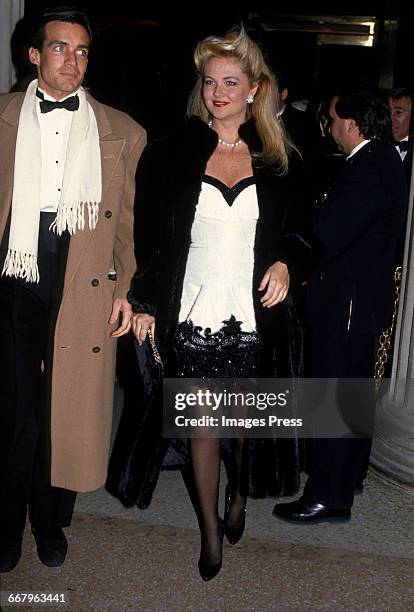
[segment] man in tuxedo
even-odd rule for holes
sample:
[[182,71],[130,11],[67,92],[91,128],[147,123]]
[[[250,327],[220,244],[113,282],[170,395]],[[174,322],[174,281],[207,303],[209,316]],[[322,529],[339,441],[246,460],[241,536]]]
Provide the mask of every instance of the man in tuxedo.
[[41,16],[29,52],[30,61],[37,67],[37,80],[30,83],[26,92],[0,95],[0,167],[1,171],[0,202],[0,572],[11,571],[19,561],[27,509],[40,560],[49,567],[64,563],[68,543],[62,528],[70,525],[76,492],[93,490],[105,483],[112,415],[116,338],[130,330],[131,308],[126,298],[135,265],[133,246],[133,205],[136,165],[145,141],[145,131],[125,114],[97,102],[82,87],[92,35],[88,19],[83,13],[62,7],[51,9]]
[[306,132],[306,113],[294,107],[289,101],[289,91],[287,82],[282,73],[277,73],[276,78],[279,91],[279,107],[278,116],[292,140],[303,156],[305,148]]
[[[412,112],[414,93],[410,88],[399,88],[391,91],[388,98],[391,118],[394,143],[402,161],[407,181],[408,191],[410,187],[413,160],[413,150],[412,127],[413,117]],[[406,223],[404,223],[397,248],[396,257],[396,265],[402,266],[404,255],[406,227]],[[387,370],[390,369],[392,362],[389,361]]]
[[[359,426],[369,422],[376,406],[372,381],[374,366],[374,347],[376,335],[386,327],[391,319],[394,296],[393,279],[395,251],[406,211],[407,193],[403,168],[392,141],[388,106],[373,94],[343,91],[331,100],[329,110],[330,133],[348,159],[340,172],[319,213],[314,230],[323,248],[322,257],[310,280],[308,295],[308,313],[312,339],[312,377],[325,379],[332,378],[338,379],[337,391],[344,417],[355,421],[355,407],[359,412],[350,437],[318,438],[313,439],[310,474],[302,497],[295,502],[275,505],[274,516],[296,522],[313,522],[350,519],[355,489],[366,475],[371,442],[367,428]],[[345,395],[346,379],[365,379],[351,399]]]
[[392,129],[395,145],[403,163],[406,174],[408,185],[411,178],[411,174],[413,151],[413,146],[411,134],[412,128],[412,109],[414,94],[409,88],[398,88],[389,92],[388,98],[392,124]]

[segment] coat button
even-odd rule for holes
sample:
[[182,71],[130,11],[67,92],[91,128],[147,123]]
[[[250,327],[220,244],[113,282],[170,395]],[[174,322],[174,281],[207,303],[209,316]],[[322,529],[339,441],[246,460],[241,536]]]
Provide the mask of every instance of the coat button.
[[99,280],[97,278],[93,278],[91,281],[91,285],[94,287],[100,286],[99,285]]
[[95,346],[92,348],[92,352],[95,353],[99,353],[101,349],[100,348],[99,346]]
[[110,210],[106,210],[104,214],[105,218],[109,219],[110,218],[112,217],[112,212]]

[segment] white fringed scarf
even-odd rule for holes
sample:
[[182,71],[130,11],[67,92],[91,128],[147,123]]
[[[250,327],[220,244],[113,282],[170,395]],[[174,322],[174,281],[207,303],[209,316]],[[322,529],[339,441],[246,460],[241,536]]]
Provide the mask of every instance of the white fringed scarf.
[[[41,159],[42,161],[40,128],[36,109],[37,101],[36,96],[37,80],[33,80],[28,87],[20,113],[16,145],[10,231],[7,255],[2,274],[22,278],[29,282],[39,282],[39,274],[37,262],[38,236],[40,215]],[[90,231],[96,228],[102,193],[101,161],[98,130],[95,115],[86,98],[85,92],[82,87],[78,93],[80,101],[79,109],[73,112],[73,118],[67,148],[61,197],[58,206],[56,218],[50,229],[61,235],[67,229],[71,235],[85,228],[85,206],[87,210]]]

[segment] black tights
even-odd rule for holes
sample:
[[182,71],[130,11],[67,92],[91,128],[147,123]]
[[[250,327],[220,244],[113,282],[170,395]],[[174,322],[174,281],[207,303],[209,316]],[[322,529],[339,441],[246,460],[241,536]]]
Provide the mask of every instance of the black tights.
[[[212,381],[220,371],[220,377],[234,379],[257,377],[259,356],[263,343],[256,332],[244,332],[232,314],[220,330],[211,334],[200,333],[200,328],[188,321],[179,324],[174,342],[174,348],[177,366],[177,373],[180,378],[197,378]],[[221,538],[223,530],[218,511],[218,497],[220,473],[220,455],[221,445],[219,439],[198,437],[190,439],[191,472],[183,470],[183,477],[196,512],[200,528],[202,548],[201,555],[210,564],[218,563],[221,558]],[[247,443],[241,438],[231,440],[231,452],[226,453],[225,466],[228,479],[228,490],[231,496],[231,503],[226,518],[227,526],[235,528],[240,526],[244,516],[248,488],[246,480],[247,471],[245,467],[247,452]]]
[[231,453],[226,454],[224,462],[228,481],[228,491],[231,497],[231,501],[226,521],[228,526],[232,528],[238,528],[243,519],[248,491],[247,464],[247,441],[243,438],[233,438],[231,441]]
[[[184,474],[184,478],[197,515],[201,535],[202,555],[206,557],[209,563],[218,563],[221,558],[221,545],[220,522],[218,510],[218,498],[220,474],[220,438],[192,438],[190,442],[190,449],[192,468],[192,474]],[[238,527],[243,517],[247,494],[247,484],[245,462],[247,443],[242,438],[231,440],[231,453],[226,455],[225,466],[228,479],[228,485],[232,500],[226,522],[232,527]]]

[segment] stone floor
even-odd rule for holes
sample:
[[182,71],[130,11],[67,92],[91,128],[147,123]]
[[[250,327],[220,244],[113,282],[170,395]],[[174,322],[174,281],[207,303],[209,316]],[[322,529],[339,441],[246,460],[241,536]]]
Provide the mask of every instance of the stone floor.
[[[349,524],[293,525],[276,520],[271,514],[274,500],[250,500],[245,537],[234,548],[225,542],[222,572],[210,583],[203,583],[198,574],[199,538],[194,515],[179,472],[162,472],[151,506],[143,512],[133,508],[126,510],[104,490],[78,496],[73,525],[67,531],[69,546],[67,561],[61,568],[49,569],[38,560],[30,531],[26,532],[21,562],[13,572],[2,575],[0,582],[2,591],[64,591],[70,601],[65,609],[72,611],[129,610],[158,612],[167,611],[299,611],[372,611],[397,612],[414,611],[414,492],[393,486],[371,471],[362,495],[356,497],[352,520]],[[55,604],[50,608],[32,607],[37,610],[64,608]],[[31,609],[20,605],[13,609],[24,610]],[[221,499],[225,489],[221,484]]]

